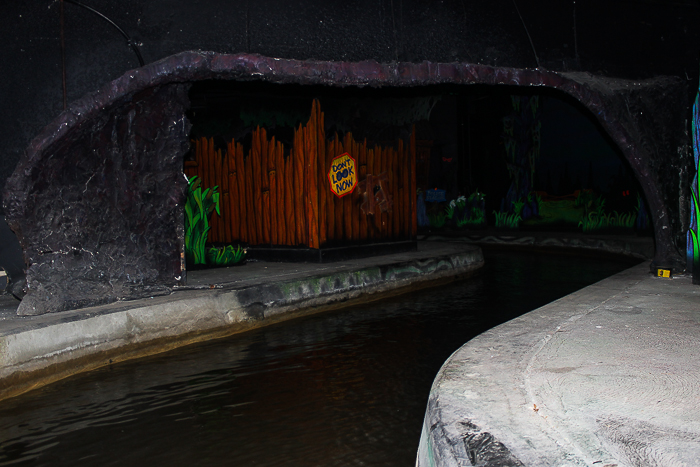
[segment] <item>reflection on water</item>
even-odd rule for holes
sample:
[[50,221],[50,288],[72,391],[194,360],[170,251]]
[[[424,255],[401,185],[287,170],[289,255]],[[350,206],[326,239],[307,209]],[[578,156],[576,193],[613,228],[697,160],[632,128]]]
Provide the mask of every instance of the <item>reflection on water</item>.
[[430,385],[442,363],[466,341],[487,329],[634,264],[597,258],[559,257],[543,254],[485,251],[487,265],[478,277],[448,286],[426,290],[367,305],[301,319],[84,374],[16,398],[0,403],[0,465],[105,465],[378,466],[413,466]]

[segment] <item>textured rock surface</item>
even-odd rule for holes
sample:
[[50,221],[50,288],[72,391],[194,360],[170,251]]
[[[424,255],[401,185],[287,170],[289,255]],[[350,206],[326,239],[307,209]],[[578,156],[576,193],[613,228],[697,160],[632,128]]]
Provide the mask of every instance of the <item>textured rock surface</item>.
[[680,79],[665,77],[644,81],[613,80],[584,73],[562,73],[459,63],[403,63],[381,64],[371,61],[353,63],[286,60],[245,54],[229,55],[207,52],[184,52],[132,71],[70,106],[33,141],[6,186],[4,203],[9,223],[21,240],[29,267],[27,298],[18,312],[28,314],[62,310],[167,290],[179,274],[178,231],[182,225],[179,205],[185,185],[179,177],[182,156],[188,144],[188,124],[184,115],[187,83],[207,79],[246,80],[256,79],[277,83],[319,84],[337,86],[419,86],[445,83],[534,86],[554,88],[573,96],[592,112],[628,160],[643,189],[648,202],[655,233],[656,251],[653,264],[683,269],[684,207],[678,200],[687,198],[687,183],[683,182],[692,163],[682,113],[687,107],[683,100],[687,87]]
[[[72,109],[76,120],[68,130],[54,138],[50,137],[31,148],[10,180],[6,201],[9,223],[18,234],[29,268],[27,272],[27,295],[18,309],[18,315],[33,315],[124,299],[169,292],[169,286],[177,285],[181,271],[180,251],[183,240],[183,212],[181,208],[186,186],[182,173],[182,159],[187,150],[189,125],[183,115],[187,102],[187,85],[174,84],[144,89],[137,93],[124,95],[103,109],[98,95],[87,97],[97,108]],[[88,119],[80,119],[81,110],[89,113]]]
[[700,315],[700,292],[688,276],[662,279],[649,275],[647,263],[636,266],[494,328],[474,338],[453,354],[443,366],[433,384],[425,417],[418,458],[418,466],[509,465],[546,466],[696,466],[700,447],[700,365],[697,361],[700,345],[697,338]]

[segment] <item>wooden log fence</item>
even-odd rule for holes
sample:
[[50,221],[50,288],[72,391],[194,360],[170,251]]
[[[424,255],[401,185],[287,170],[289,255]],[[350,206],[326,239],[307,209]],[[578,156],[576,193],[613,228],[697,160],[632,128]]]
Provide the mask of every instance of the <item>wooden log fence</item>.
[[[187,177],[201,177],[203,189],[218,186],[221,217],[213,213],[208,241],[212,243],[281,246],[305,246],[311,248],[321,248],[325,246],[358,244],[382,241],[416,239],[415,128],[407,145],[399,139],[396,150],[392,147],[368,146],[367,140],[357,142],[349,131],[342,138],[336,133],[330,141],[326,140],[323,114],[318,101],[314,99],[309,122],[295,128],[293,144],[286,158],[284,145],[273,137],[268,139],[266,129],[258,127],[253,131],[251,148],[245,156],[242,143],[231,140],[225,148],[216,148],[212,138],[200,138],[192,141],[195,160],[185,161],[184,171]],[[368,188],[366,194],[357,188],[352,194],[338,198],[330,189],[328,175],[332,160],[346,152],[356,161],[357,181],[386,174],[387,182]],[[381,187],[391,202],[389,210],[376,209],[373,215],[364,214],[361,206],[367,197],[374,197]]]

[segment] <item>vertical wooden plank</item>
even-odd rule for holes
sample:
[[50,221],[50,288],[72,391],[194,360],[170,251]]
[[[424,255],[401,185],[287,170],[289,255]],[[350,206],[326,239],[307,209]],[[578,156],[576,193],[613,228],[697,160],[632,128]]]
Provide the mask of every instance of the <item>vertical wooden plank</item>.
[[261,192],[262,198],[262,207],[264,215],[263,216],[263,240],[264,244],[269,245],[271,244],[270,217],[270,190],[265,190]]
[[[375,215],[369,215],[366,217],[367,231],[367,238],[372,240],[376,238],[376,234]],[[376,175],[374,168],[374,156],[376,147],[367,150],[367,157],[366,174],[373,176]],[[369,197],[373,196],[373,186],[367,186],[367,196]]]
[[242,241],[241,225],[242,217],[241,208],[240,189],[238,179],[238,174],[237,161],[238,157],[237,146],[234,140],[232,140],[230,146],[229,173],[229,186],[232,218],[231,222],[232,228],[232,234],[233,240],[239,243]]
[[392,220],[393,230],[392,237],[395,239],[399,238],[400,234],[400,214],[401,210],[400,205],[399,184],[400,186],[399,165],[399,156],[404,150],[403,140],[399,138],[398,150],[392,153],[391,171],[393,180],[392,187],[393,202],[392,211]]
[[313,242],[311,235],[312,223],[312,210],[311,206],[312,198],[312,193],[310,193],[311,184],[310,175],[310,136],[309,134],[313,125],[313,108],[308,119],[306,126],[302,127],[301,138],[302,150],[304,153],[305,159],[302,176],[304,181],[305,192],[304,207],[304,216],[306,220],[304,234],[307,241],[306,245],[311,248],[313,248],[312,244]]
[[[212,188],[216,185],[215,180],[215,175],[214,168],[215,166],[214,155],[213,138],[209,138],[205,140],[207,141],[206,152],[207,162],[206,166],[207,172],[207,183],[206,188]],[[210,232],[214,231],[213,226]]]
[[226,160],[224,165],[226,182],[228,189],[229,197],[228,210],[226,216],[229,238],[228,242],[233,243],[238,240],[238,231],[237,227],[238,221],[237,216],[235,213],[236,208],[237,190],[235,178],[235,145],[233,140],[227,143],[226,154]]
[[[324,177],[324,185],[327,191],[326,202],[326,223],[327,241],[331,241],[335,240],[335,200],[334,202],[335,195],[331,192],[328,179]],[[325,159],[326,163],[325,165],[327,169],[325,175],[327,178],[327,174],[330,169],[331,163],[335,149],[335,143],[332,139],[326,146],[326,150]]]
[[276,141],[274,136],[268,146],[268,164],[267,168],[269,183],[269,214],[270,236],[270,243],[273,245],[279,245],[278,237],[277,214],[277,191],[276,168],[276,149],[275,151]]
[[260,127],[257,127],[253,134],[252,143],[253,141],[252,152],[252,163],[254,175],[254,198],[255,202],[253,214],[255,218],[256,238],[257,244],[264,244],[263,229],[263,212],[262,189],[263,184],[262,180],[261,159],[260,134]]
[[294,165],[295,151],[291,148],[289,156],[285,162],[285,175],[286,179],[285,188],[285,210],[286,218],[287,240],[287,244],[291,246],[297,245],[296,228],[296,217],[295,213],[296,203],[294,197],[294,178],[295,174]]
[[[385,196],[390,196],[392,190],[390,180],[391,182],[390,164],[392,156],[392,152],[395,150],[390,146],[385,149],[384,157],[382,163],[382,172],[387,174],[387,181],[384,186],[385,192]],[[388,211],[383,213],[383,222],[382,226],[385,239],[390,239],[392,231],[391,224],[391,215]]]
[[[377,207],[375,210],[375,216],[376,224],[378,235],[378,239],[385,239],[384,233],[385,219],[386,215]],[[379,175],[383,174],[384,161],[386,153],[386,149],[378,146],[375,156],[375,172]]]
[[[393,194],[394,181],[394,177],[392,165],[393,158],[396,151],[393,147],[388,147],[386,155],[386,162],[385,168],[388,178],[388,180],[385,186],[387,198]],[[386,235],[388,239],[393,237],[393,222],[394,214],[392,208],[392,212],[386,212]]]
[[260,135],[261,171],[262,184],[261,189],[261,193],[263,201],[261,216],[262,220],[262,230],[263,242],[266,244],[270,244],[271,240],[271,230],[270,191],[269,172],[268,168],[269,148],[266,131],[264,128],[261,128]]
[[235,146],[236,159],[235,157],[236,175],[236,183],[238,190],[238,220],[239,238],[241,242],[249,242],[249,237],[247,221],[247,197],[246,188],[245,165],[243,149],[242,145],[238,142]]
[[[361,205],[363,203],[364,199],[363,195],[358,191],[356,197],[358,210],[357,215],[358,217],[359,241],[366,241],[368,237],[367,216],[362,212]],[[359,147],[358,172],[358,182],[366,180],[367,172],[367,140],[366,137]]]
[[[216,152],[214,149],[213,138],[210,138],[208,142],[208,156],[209,186],[212,192],[213,192],[215,186],[218,193],[221,193],[221,187],[217,185]],[[211,215],[210,221],[209,242],[219,242],[219,222],[220,218],[214,209]]]
[[[216,167],[217,173],[217,182],[219,185],[219,191],[221,192],[220,201],[219,232],[219,242],[231,242],[227,237],[227,227],[229,220],[227,215],[228,211],[228,179],[227,174],[224,169],[225,153],[222,149],[218,149],[216,153],[217,155],[217,163]],[[230,227],[228,232],[228,238],[230,238]]]
[[[352,234],[352,195],[347,195],[342,198],[343,204],[343,208],[344,240],[350,241],[354,240]],[[346,152],[352,156],[353,148],[353,141],[351,132],[347,132],[344,137],[343,152]]]
[[306,197],[304,188],[304,177],[305,157],[303,143],[303,128],[301,124],[295,132],[294,141],[295,150],[294,153],[294,194],[296,218],[296,244],[301,245],[308,245],[305,233],[306,220],[305,217],[306,213],[305,204]]
[[410,192],[409,199],[411,222],[411,230],[409,234],[410,239],[415,240],[417,233],[416,201],[416,150],[415,129],[415,125],[413,125],[411,134],[410,151]]
[[398,171],[400,179],[400,187],[399,192],[400,200],[396,205],[396,209],[400,210],[400,235],[403,240],[407,237],[409,228],[408,224],[410,220],[408,198],[409,187],[408,184],[408,162],[409,160],[408,153],[410,145],[410,139],[408,145],[404,145],[403,152],[399,154]]
[[254,157],[252,147],[245,159],[245,171],[244,171],[246,183],[246,207],[249,245],[255,245],[258,243],[257,236],[256,222],[254,189],[255,179],[253,169],[253,161]]
[[318,216],[318,173],[316,128],[317,124],[318,110],[318,102],[315,98],[312,103],[311,115],[307,127],[304,132],[304,137],[306,170],[305,177],[307,217],[307,228],[308,244],[310,248],[319,249]]
[[319,102],[317,109],[318,114],[317,121],[316,143],[317,147],[317,156],[318,164],[317,168],[318,174],[318,189],[319,197],[318,214],[319,248],[325,245],[327,241],[327,214],[328,196],[330,193],[327,176],[328,170],[326,162],[327,158],[326,156],[325,133],[324,113],[321,110]]
[[[210,171],[210,176],[212,191],[215,186],[219,196],[219,212],[221,208],[222,188],[219,182],[218,176],[220,172],[219,167],[218,155],[213,142],[213,138],[210,138],[209,143]],[[221,242],[221,216],[214,210],[212,214],[211,230],[210,231],[212,235],[211,242]]]
[[[352,232],[352,237],[355,242],[359,242],[360,238],[360,205],[361,199],[358,193],[357,186],[351,195],[351,201],[352,212],[351,216]],[[353,140],[352,144],[353,148],[353,152],[352,156],[355,160],[355,176],[357,181],[359,178],[360,144]]]
[[285,212],[285,205],[284,201],[285,195],[285,183],[284,150],[282,143],[278,141],[275,154],[276,166],[277,196],[276,200],[278,237],[278,245],[288,245],[286,234],[286,224],[284,216]]

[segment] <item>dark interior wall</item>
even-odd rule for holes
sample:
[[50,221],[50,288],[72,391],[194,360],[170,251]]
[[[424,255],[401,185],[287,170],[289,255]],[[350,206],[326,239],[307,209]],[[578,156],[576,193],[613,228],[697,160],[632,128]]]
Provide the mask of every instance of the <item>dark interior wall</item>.
[[[381,62],[402,61],[467,62],[519,68],[538,66],[523,23],[531,36],[541,67],[556,71],[586,70],[601,75],[638,79],[672,74],[688,79],[693,90],[697,81],[698,17],[700,10],[696,1],[598,0],[577,3],[554,0],[517,1],[522,21],[512,0],[444,1],[404,0],[320,0],[293,2],[282,0],[232,1],[222,0],[82,0],[115,21],[140,45],[146,64],[184,50],[200,49],[226,53],[245,52],[283,58],[352,61],[371,59]],[[26,2],[1,2],[0,26],[5,44],[0,51],[4,72],[0,79],[0,190],[31,139],[62,110],[61,64],[59,34],[59,3],[54,0],[34,0]],[[95,15],[72,4],[65,4],[66,58],[68,102],[72,101],[139,65],[135,56],[117,31]]]

